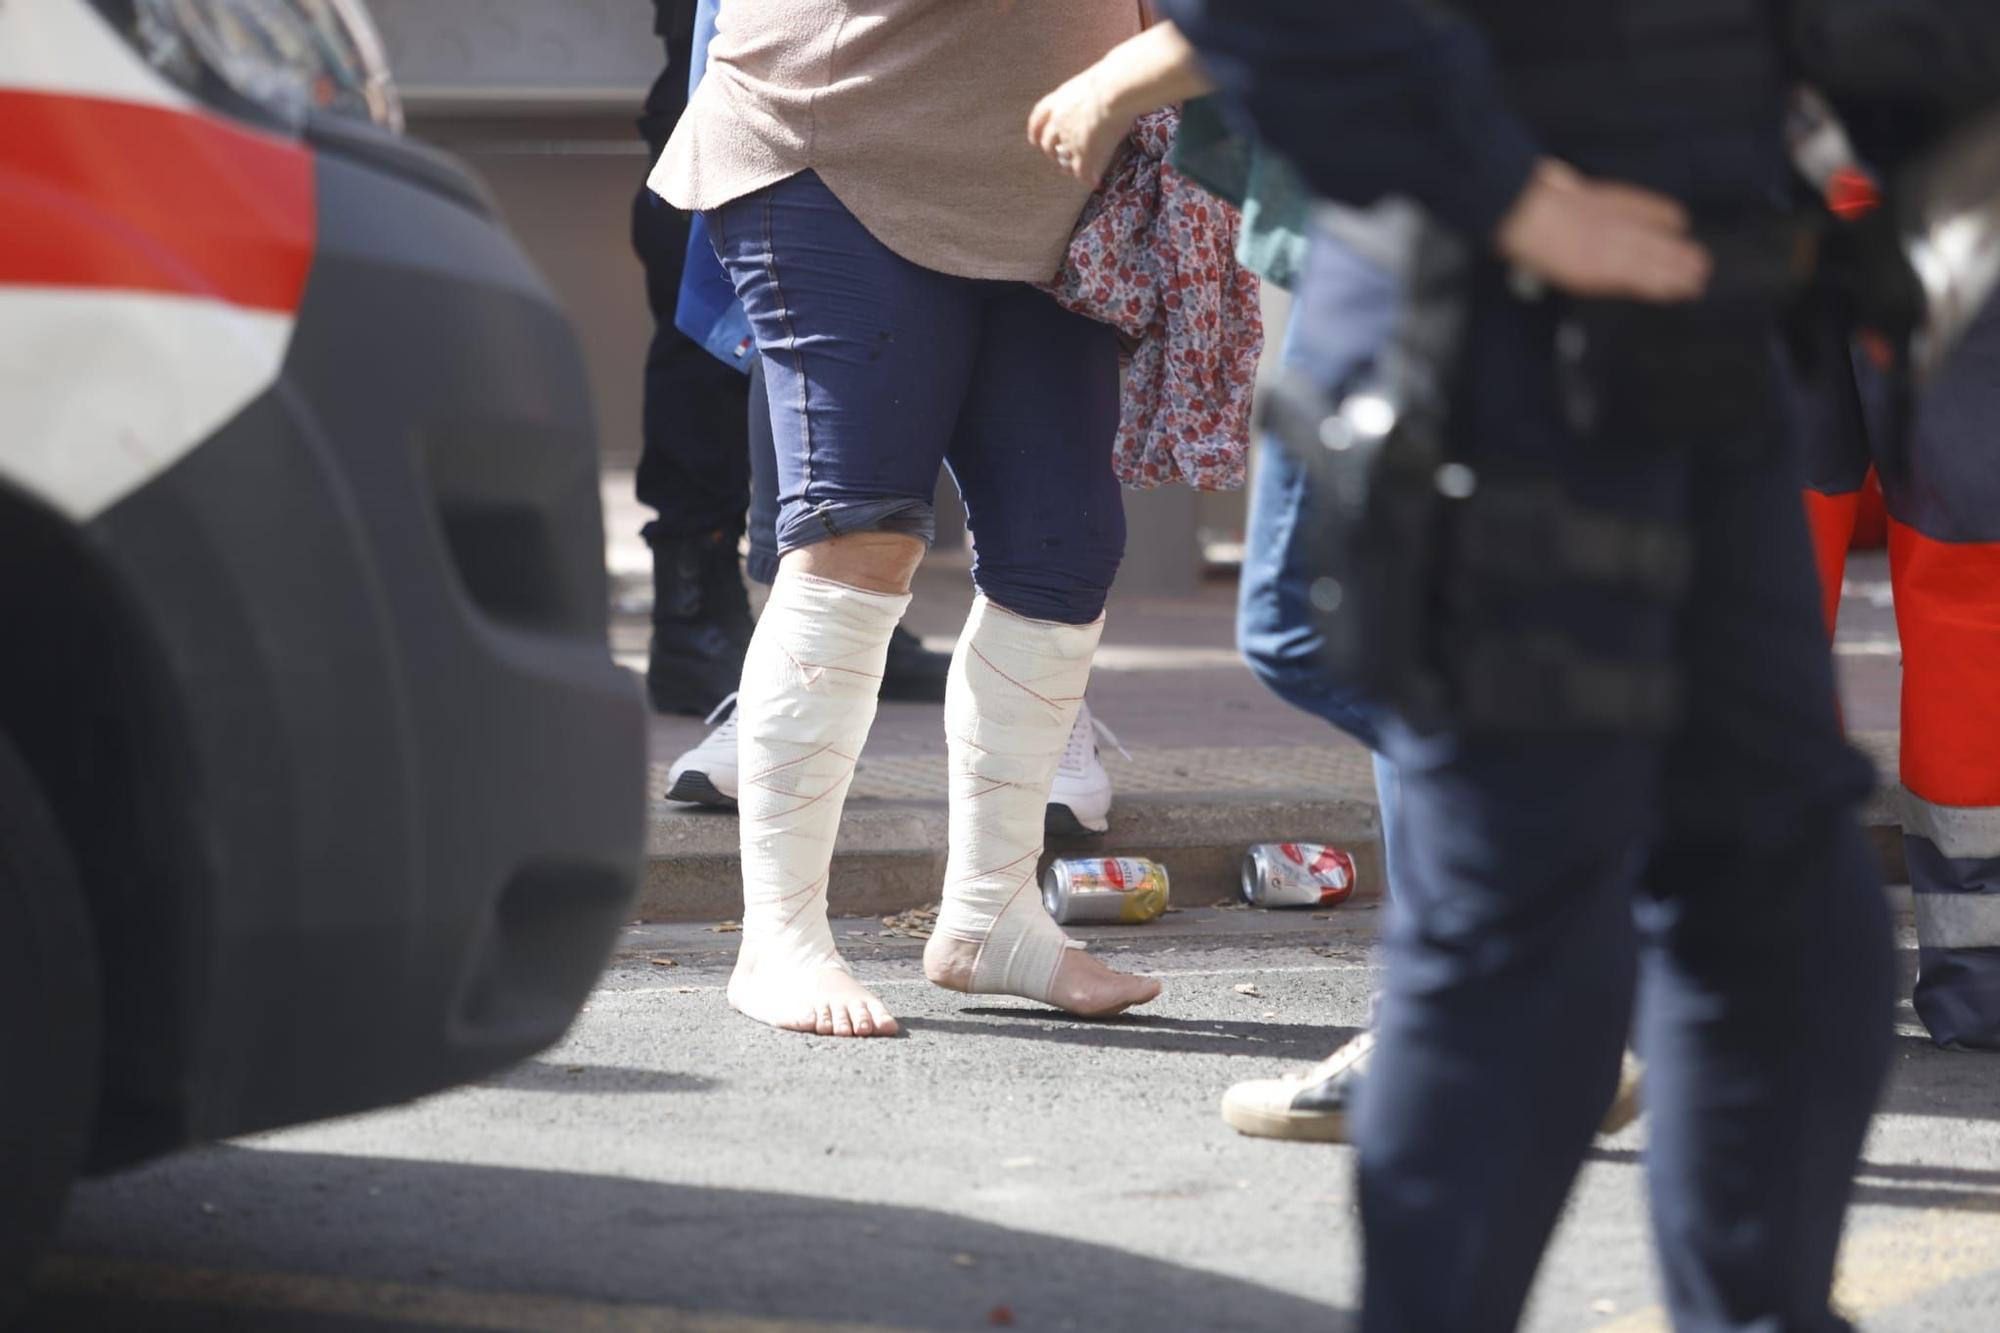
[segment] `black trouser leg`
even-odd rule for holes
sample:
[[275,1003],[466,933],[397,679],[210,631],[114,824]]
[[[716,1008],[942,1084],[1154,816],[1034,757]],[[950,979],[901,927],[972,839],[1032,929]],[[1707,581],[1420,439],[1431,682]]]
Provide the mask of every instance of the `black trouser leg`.
[[[658,515],[645,531],[649,542],[720,532],[732,543],[742,535],[750,500],[746,410],[749,386],[743,373],[723,364],[673,324],[689,241],[689,216],[667,204],[642,183],[633,202],[631,244],[644,270],[647,296],[655,327],[645,366],[642,420],[643,442],[636,482],[637,498]],[[686,104],[687,43],[667,38],[669,64],[652,89],[639,128],[649,147],[648,164],[657,158]]]
[[[647,295],[655,326],[644,372],[643,440],[635,487],[638,499],[656,512],[642,533],[654,551],[654,630],[647,675],[650,702],[661,712],[706,713],[735,689],[752,624],[736,555],[749,507],[748,382],[741,372],[718,361],[673,324],[689,241],[690,219],[641,185],[634,201],[631,225],[632,246],[644,269]],[[666,33],[668,64],[649,96],[639,127],[655,159],[686,105],[688,34]]]

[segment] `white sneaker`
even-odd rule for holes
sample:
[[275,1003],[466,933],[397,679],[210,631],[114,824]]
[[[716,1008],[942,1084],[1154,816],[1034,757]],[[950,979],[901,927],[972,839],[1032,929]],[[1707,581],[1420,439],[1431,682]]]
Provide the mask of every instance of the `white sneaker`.
[[736,694],[732,693],[724,699],[707,718],[713,729],[698,745],[681,755],[670,768],[667,799],[706,806],[735,807],[738,790],[738,729],[736,717]]
[[1050,834],[1071,835],[1103,833],[1108,830],[1113,791],[1111,780],[1101,761],[1097,742],[1100,735],[1129,760],[1130,756],[1107,727],[1092,716],[1087,703],[1080,707],[1057,770],[1045,816],[1045,830]]

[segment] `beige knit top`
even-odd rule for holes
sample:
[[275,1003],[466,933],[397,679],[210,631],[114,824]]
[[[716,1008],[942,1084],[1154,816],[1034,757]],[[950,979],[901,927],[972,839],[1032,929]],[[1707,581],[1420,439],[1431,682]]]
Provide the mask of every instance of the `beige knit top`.
[[723,0],[707,72],[649,181],[653,189],[678,208],[707,211],[807,169],[816,170],[835,196],[886,246],[915,263],[953,275],[1041,282],[1054,277],[1089,189],[1055,167],[1025,137],[1029,112],[1041,97],[1141,28],[1139,0]]

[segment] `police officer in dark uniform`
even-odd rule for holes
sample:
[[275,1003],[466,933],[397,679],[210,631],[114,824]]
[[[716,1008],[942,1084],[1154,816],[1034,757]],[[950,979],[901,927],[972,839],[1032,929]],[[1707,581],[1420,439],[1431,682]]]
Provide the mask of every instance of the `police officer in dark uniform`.
[[[750,498],[747,382],[741,372],[723,364],[674,325],[689,241],[690,217],[659,199],[641,182],[634,200],[631,227],[632,246],[643,267],[655,329],[645,362],[642,416],[642,450],[636,477],[637,498],[657,515],[643,530],[654,559],[654,625],[647,680],[651,705],[661,712],[705,714],[735,689],[753,624],[737,556]],[[648,147],[647,169],[658,157],[688,103],[695,0],[654,0],[655,28],[665,47],[666,66],[650,91],[638,127]]]
[[1843,742],[1799,494],[1801,472],[1772,373],[1778,311],[1733,271],[1761,237],[1782,234],[1789,187],[1783,131],[1788,73],[1777,0],[1463,0],[1164,0],[1234,107],[1330,197],[1353,204],[1407,195],[1469,256],[1455,271],[1455,335],[1410,339],[1439,360],[1416,379],[1449,387],[1437,516],[1414,530],[1437,545],[1423,593],[1436,657],[1409,666],[1436,688],[1408,691],[1384,741],[1402,777],[1399,880],[1376,1062],[1361,1095],[1356,1136],[1365,1247],[1364,1328],[1413,1333],[1511,1328],[1614,1081],[1637,995],[1637,1045],[1649,1063],[1647,1168],[1667,1303],[1682,1330],[1838,1330],[1827,1300],[1851,1176],[1887,1064],[1893,996],[1890,933],[1882,891],[1853,814],[1872,776]]

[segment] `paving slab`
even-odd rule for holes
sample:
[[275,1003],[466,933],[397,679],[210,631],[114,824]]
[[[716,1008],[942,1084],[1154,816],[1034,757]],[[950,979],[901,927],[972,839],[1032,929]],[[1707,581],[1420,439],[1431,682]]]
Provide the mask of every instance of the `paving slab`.
[[[837,926],[844,953],[904,1024],[898,1040],[844,1041],[771,1031],[730,1012],[724,994],[735,937],[688,924],[634,928],[574,1029],[558,1048],[487,1081],[408,1106],[196,1151],[79,1189],[28,1315],[34,1333],[410,1333],[441,1329],[517,1333],[893,1333],[1009,1327],[1053,1333],[1292,1333],[1353,1328],[1362,1245],[1351,1148],[1243,1139],[1219,1121],[1216,1101],[1234,1081],[1301,1071],[1363,1025],[1380,978],[1371,953],[1381,913],[1353,903],[1331,914],[1185,911],[1146,927],[1088,927],[1075,932],[1118,967],[1160,977],[1161,999],[1117,1019],[1089,1022],[1013,999],[942,992],[921,976],[918,943],[861,922]],[[1940,1052],[1923,1039],[1906,1002],[1897,1006],[1894,1078],[1859,1171],[1837,1299],[1871,1333],[1978,1333],[2000,1327],[2000,1124],[1991,1057]],[[1590,1150],[1521,1322],[1525,1333],[1666,1333],[1644,1201],[1649,1124],[1644,1118]],[[1899,950],[1906,981],[1915,953],[1905,904]],[[1543,1036],[1523,1018],[1520,1042]]]

